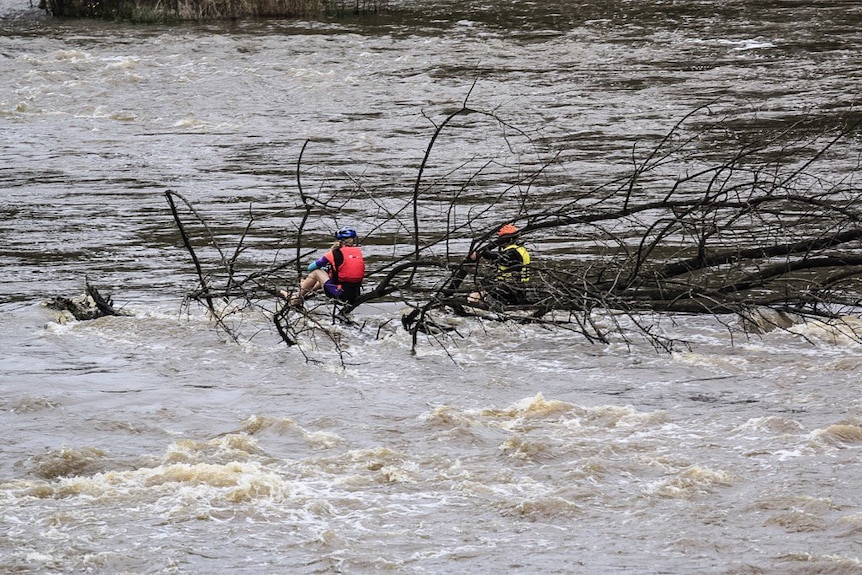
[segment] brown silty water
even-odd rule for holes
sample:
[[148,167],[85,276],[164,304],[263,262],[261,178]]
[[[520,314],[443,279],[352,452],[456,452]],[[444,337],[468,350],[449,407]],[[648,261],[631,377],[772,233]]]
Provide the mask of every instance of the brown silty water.
[[[560,6],[437,3],[360,21],[267,21],[166,27],[51,20],[4,0],[0,39],[0,151],[3,287],[0,293],[0,419],[4,433],[0,474],[3,569],[12,572],[269,573],[273,572],[526,573],[859,573],[858,453],[862,443],[858,343],[815,322],[746,338],[730,317],[684,316],[650,318],[662,333],[687,339],[691,348],[663,354],[643,340],[594,344],[567,330],[446,316],[458,334],[443,341],[423,338],[413,355],[398,301],[374,302],[357,310],[360,327],[337,327],[343,357],[323,338],[304,340],[303,352],[283,346],[264,311],[243,315],[243,341],[234,343],[197,308],[182,303],[198,281],[166,205],[163,191],[173,188],[194,203],[229,247],[255,218],[244,265],[266,268],[293,256],[290,234],[297,222],[296,166],[303,143],[303,188],[325,200],[368,191],[336,214],[310,223],[308,253],[326,248],[332,228],[349,223],[374,232],[364,240],[371,264],[412,250],[406,208],[434,126],[465,101],[508,119],[530,138],[504,138],[474,117],[436,144],[426,181],[454,172],[447,185],[494,160],[462,197],[456,215],[478,214],[515,174],[560,154],[544,180],[529,189],[531,207],[560,205],[630,169],[633,145],[658,140],[690,110],[716,99],[715,114],[774,122],[817,115],[827,122],[853,107],[860,78],[860,9],[853,3],[829,2],[810,7],[758,2],[590,3]],[[131,315],[62,324],[40,304],[53,295],[77,295],[88,277]],[[858,138],[817,167],[831,181],[852,176]],[[449,202],[427,201],[421,215],[429,237],[451,215]],[[535,256],[566,260],[566,238],[537,236]],[[739,141],[712,138],[701,145],[718,158],[737,149]],[[476,219],[477,229],[510,213],[504,202]],[[597,314],[596,322],[634,328],[625,317]]]

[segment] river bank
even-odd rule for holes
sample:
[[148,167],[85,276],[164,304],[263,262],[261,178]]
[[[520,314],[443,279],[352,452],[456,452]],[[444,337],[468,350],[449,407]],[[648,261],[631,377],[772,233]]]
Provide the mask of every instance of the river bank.
[[346,15],[367,15],[386,10],[387,0],[264,0],[154,0],[41,0],[40,7],[53,17],[70,18],[85,18],[126,21],[141,23],[164,23],[189,21],[199,22],[262,18],[291,18],[342,17]]

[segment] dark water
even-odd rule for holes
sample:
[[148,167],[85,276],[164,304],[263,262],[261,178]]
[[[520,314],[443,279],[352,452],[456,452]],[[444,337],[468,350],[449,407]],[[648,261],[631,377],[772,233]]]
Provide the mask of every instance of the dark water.
[[[691,123],[703,131],[696,150],[719,160],[769,129],[803,120],[811,134],[856,116],[862,65],[862,9],[857,2],[739,2],[425,3],[377,17],[337,21],[266,21],[169,27],[51,20],[24,3],[0,2],[0,423],[4,431],[0,463],[0,570],[12,573],[453,573],[860,573],[859,452],[862,442],[859,344],[816,323],[747,339],[730,318],[657,318],[657,330],[692,341],[692,351],[661,355],[646,343],[596,345],[566,331],[449,318],[462,336],[443,343],[421,340],[415,356],[399,321],[400,303],[375,303],[357,311],[364,328],[336,328],[346,355],[340,358],[326,338],[303,340],[303,352],[282,345],[267,316],[276,302],[244,315],[239,344],[217,331],[200,308],[182,306],[197,280],[163,195],[170,188],[192,201],[228,248],[254,217],[242,265],[249,271],[291,258],[298,216],[297,162],[304,191],[339,206],[312,219],[309,250],[323,249],[331,229],[348,223],[361,229],[370,261],[377,267],[412,250],[410,202],[419,166],[436,125],[464,103],[508,121],[509,131],[485,114],[465,117],[444,132],[427,167],[421,212],[423,237],[430,238],[452,218],[474,221],[447,249],[466,251],[470,235],[517,210],[516,201],[479,212],[527,170],[548,164],[542,178],[518,189],[531,211],[582,198],[631,168],[633,152],[656,142],[691,110],[709,104]],[[132,315],[62,324],[41,304],[52,295],[76,296],[88,278]],[[816,165],[821,183],[857,177],[859,139],[850,138]],[[565,259],[567,237],[537,236],[537,252]],[[483,166],[482,176],[466,186],[453,216],[447,198]],[[291,286],[296,278],[287,270],[277,280]]]

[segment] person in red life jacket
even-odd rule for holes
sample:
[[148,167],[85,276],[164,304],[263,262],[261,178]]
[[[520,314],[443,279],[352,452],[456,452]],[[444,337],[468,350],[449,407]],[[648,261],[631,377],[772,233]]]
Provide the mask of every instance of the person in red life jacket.
[[[494,262],[497,268],[495,277],[478,291],[468,295],[467,300],[472,303],[479,303],[484,301],[488,298],[502,304],[513,305],[523,304],[527,302],[527,291],[530,281],[530,268],[531,260],[529,252],[520,242],[518,237],[519,229],[512,224],[505,224],[499,229],[497,240],[485,248],[469,255],[471,260],[487,259]],[[496,246],[497,250],[492,249]]]
[[[336,242],[328,252],[308,266],[309,274],[301,281],[298,293],[290,299],[290,305],[294,306],[301,305],[306,297],[313,292],[322,288],[324,292],[328,297],[343,301],[352,305],[361,293],[361,286],[365,273],[365,264],[361,249],[355,245],[357,240],[357,234],[355,230],[350,228],[341,228],[335,234]],[[282,290],[281,295],[286,298],[288,294]]]

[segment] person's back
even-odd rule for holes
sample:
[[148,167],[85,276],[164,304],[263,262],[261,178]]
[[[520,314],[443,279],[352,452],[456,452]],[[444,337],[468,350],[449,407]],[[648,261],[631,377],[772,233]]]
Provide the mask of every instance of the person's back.
[[[356,245],[357,237],[356,231],[351,228],[341,228],[334,234],[336,242],[328,252],[313,262],[308,267],[309,274],[302,280],[297,294],[290,298],[290,305],[301,305],[306,297],[311,293],[322,288],[328,297],[352,304],[357,300],[361,293],[361,287],[365,274],[365,266],[364,259],[361,249]],[[281,296],[288,297],[286,292],[282,291]]]
[[488,298],[503,304],[513,305],[525,303],[527,299],[527,288],[531,280],[531,257],[529,252],[518,240],[519,229],[512,224],[505,224],[498,232],[498,238],[496,244],[500,247],[498,251],[485,250],[476,254],[471,254],[471,259],[483,258],[493,261],[497,267],[493,282],[468,296],[468,301],[475,303],[484,301]]
[[361,249],[350,241],[344,243],[327,254],[327,259],[331,259],[330,281],[335,285],[335,290],[327,290],[327,295],[353,304],[361,293],[361,287],[365,274],[365,263]]

